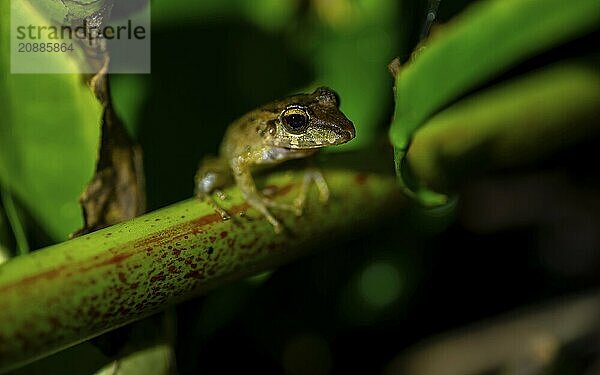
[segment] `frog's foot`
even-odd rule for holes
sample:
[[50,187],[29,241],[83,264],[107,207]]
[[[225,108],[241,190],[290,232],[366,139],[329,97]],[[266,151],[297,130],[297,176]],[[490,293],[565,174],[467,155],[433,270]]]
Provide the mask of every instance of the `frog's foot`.
[[294,212],[296,215],[300,215],[302,213],[298,211],[298,207],[294,204],[292,205],[279,203],[274,201],[269,198],[263,197],[262,200],[267,207],[273,208],[281,210]]
[[227,211],[218,205],[214,198],[211,194],[206,194],[198,193],[197,196],[200,199],[207,202],[221,217],[223,221],[225,221],[231,219],[231,217]]
[[294,204],[298,217],[302,214],[304,206],[306,202],[308,191],[312,182],[315,183],[319,191],[319,197],[320,201],[324,204],[328,202],[330,196],[330,192],[327,183],[324,178],[322,174],[318,169],[310,168],[305,172],[302,185],[298,196],[295,200]]
[[259,211],[270,223],[273,226],[275,233],[281,233],[283,230],[283,226],[269,211],[267,207],[275,203],[265,198],[261,198],[261,197],[257,195],[253,195],[245,198],[248,204]]
[[218,189],[214,191],[214,192],[217,197],[222,200],[228,200],[229,198],[229,196],[222,190]]

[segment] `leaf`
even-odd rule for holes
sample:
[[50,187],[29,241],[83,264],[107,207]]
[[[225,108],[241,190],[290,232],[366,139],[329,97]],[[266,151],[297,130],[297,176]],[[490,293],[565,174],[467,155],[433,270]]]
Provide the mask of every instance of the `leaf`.
[[426,181],[427,185],[443,190],[452,189],[463,176],[479,173],[483,170],[506,168],[536,161],[559,150],[600,134],[596,119],[600,114],[600,75],[597,70],[581,62],[562,62],[513,80],[468,98],[445,110],[428,120],[424,126],[417,130],[408,153],[408,164],[420,181]]
[[[128,136],[112,109],[105,72],[103,71],[90,80],[91,90],[83,76],[74,75],[9,75],[0,87],[0,97],[5,99],[7,116],[0,129],[0,181],[25,204],[44,229],[57,240],[65,239],[68,233],[82,226],[77,207],[77,199],[91,175],[97,154],[100,123],[103,127],[102,147],[95,177],[83,196],[85,227],[82,232],[93,230],[133,217],[143,211],[143,179],[141,175],[141,154]],[[65,19],[90,18],[107,19],[112,1],[78,2],[61,2],[66,9]],[[52,19],[61,20],[60,7],[56,2],[36,3],[36,8],[22,2],[15,9],[21,19],[31,19],[33,24],[47,23],[41,12]],[[57,54],[54,63],[69,65],[77,62],[66,54]],[[9,51],[5,51],[1,62],[3,70],[8,71]],[[107,61],[105,57],[88,59],[88,63],[100,66]],[[1,37],[7,40],[9,36],[9,27],[3,27]],[[10,14],[7,5],[1,15],[7,18]],[[88,56],[103,56],[100,52]]]
[[11,253],[10,249],[13,247],[12,244],[13,240],[9,222],[3,206],[0,201],[0,264],[11,258]]
[[[11,194],[0,186],[0,196],[2,205],[8,224],[9,224],[15,240],[17,253],[21,255],[29,252],[29,247],[22,218]],[[0,244],[3,243],[2,239],[2,235],[0,232]],[[2,221],[0,220],[0,230],[2,230]],[[0,219],[3,214],[0,210]]]
[[66,20],[77,19],[82,19],[95,13],[102,12],[107,8],[111,8],[114,0],[46,0],[42,1],[36,0],[23,0],[35,6],[42,14],[46,15],[47,19],[51,20],[58,23],[62,23]]
[[142,154],[141,149],[131,138],[113,108],[112,103],[107,72],[109,60],[107,56],[105,66],[90,81],[92,87],[103,106],[102,126],[99,159],[96,165],[96,172],[80,198],[84,219],[84,226],[71,236],[78,236],[133,218],[145,212],[145,193]]
[[113,362],[96,372],[95,375],[166,375],[172,372],[174,352],[171,346],[164,344],[150,347],[128,355]]
[[84,219],[84,227],[72,235],[77,236],[95,231],[140,215],[145,211],[145,199],[142,154],[141,149],[131,139],[120,122],[114,116],[113,110],[107,108],[102,128],[102,139],[100,151],[100,158],[97,164],[96,173],[80,198]]
[[[2,116],[0,123],[0,181],[31,213],[40,226],[56,240],[63,240],[75,229],[81,226],[82,222],[77,202],[78,197],[86,183],[91,178],[97,153],[102,107],[82,78],[77,75],[9,75],[10,50],[4,47],[0,52],[0,70],[2,74],[0,84],[0,112]],[[10,3],[3,1],[0,5],[0,45],[9,45]],[[24,19],[41,20],[41,15],[32,8],[22,6],[20,10]],[[74,64],[74,60],[63,54],[57,54],[55,62],[59,64]]]
[[415,56],[414,61],[400,71],[396,79],[396,107],[390,133],[390,138],[395,148],[395,163],[399,183],[405,192],[427,206],[443,204],[447,200],[446,196],[436,193],[421,182],[414,182],[414,187],[406,180],[405,158],[413,133],[438,111],[458,98],[519,63],[535,55],[567,41],[583,35],[593,30],[600,20],[600,3],[594,0],[580,0],[569,2],[557,0],[495,0],[475,4],[456,19],[440,29]]

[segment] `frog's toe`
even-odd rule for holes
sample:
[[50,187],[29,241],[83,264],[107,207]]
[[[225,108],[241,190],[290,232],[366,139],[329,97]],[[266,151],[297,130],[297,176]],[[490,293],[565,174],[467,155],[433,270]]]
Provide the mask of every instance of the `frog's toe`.
[[275,196],[278,190],[276,186],[267,186],[261,190],[261,193],[263,197],[271,197]]
[[319,199],[321,203],[325,204],[329,202],[330,196],[329,190],[320,190],[319,193]]
[[273,227],[275,233],[278,234],[282,233],[283,232],[283,228],[282,224],[277,221],[275,223],[271,223]]
[[260,212],[274,228],[275,233],[280,233],[283,231],[283,227],[281,223],[270,213],[267,207],[272,207],[278,205],[268,199],[255,195],[251,195],[246,198],[248,204]]
[[219,208],[219,209],[216,210],[220,215],[223,221],[226,221],[231,219],[231,216],[224,210]]
[[297,197],[294,203],[295,212],[296,216],[300,216],[303,214],[305,199],[302,199],[302,197]]
[[272,226],[275,233],[278,234],[282,232],[283,231],[283,227],[281,223],[273,216],[270,214],[268,214],[264,216],[269,222]]
[[216,213],[218,213],[223,221],[226,221],[231,219],[231,217],[227,211],[221,207],[220,206],[211,195],[198,195],[199,199],[206,202],[213,208]]
[[214,192],[217,197],[222,200],[228,200],[229,198],[229,196],[222,190],[218,189]]
[[297,210],[296,206],[294,205],[284,204],[272,201],[272,200],[265,198],[264,197],[263,201],[266,206],[272,208],[288,211],[296,212]]

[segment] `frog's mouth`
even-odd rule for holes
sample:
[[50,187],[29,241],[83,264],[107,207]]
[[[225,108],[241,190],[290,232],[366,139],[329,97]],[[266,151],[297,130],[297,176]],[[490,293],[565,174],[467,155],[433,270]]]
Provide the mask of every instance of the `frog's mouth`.
[[351,128],[334,128],[330,133],[328,137],[323,137],[323,141],[321,143],[318,147],[333,145],[340,145],[348,142],[355,137],[355,131],[353,127]]
[[312,155],[313,154],[317,151],[318,151],[318,148],[303,149],[285,148],[285,149],[288,154],[292,154],[299,158]]
[[292,151],[299,150],[305,150],[316,149],[330,146],[343,144],[353,139],[355,135],[354,129],[334,128],[316,128],[310,128],[303,134],[298,135],[292,134],[287,134],[274,142],[273,146]]
[[348,129],[344,129],[340,130],[341,136],[344,140],[345,139],[344,141],[339,144],[341,144],[345,143],[355,138],[355,130],[353,126],[352,128]]

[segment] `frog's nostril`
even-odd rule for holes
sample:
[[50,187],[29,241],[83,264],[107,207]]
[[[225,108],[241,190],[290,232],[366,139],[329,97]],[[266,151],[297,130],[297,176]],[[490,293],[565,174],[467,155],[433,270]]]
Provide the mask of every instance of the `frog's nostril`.
[[355,129],[352,124],[351,125],[346,127],[343,130],[345,131],[341,134],[344,134],[345,138],[346,138],[349,140],[354,138],[355,136]]

